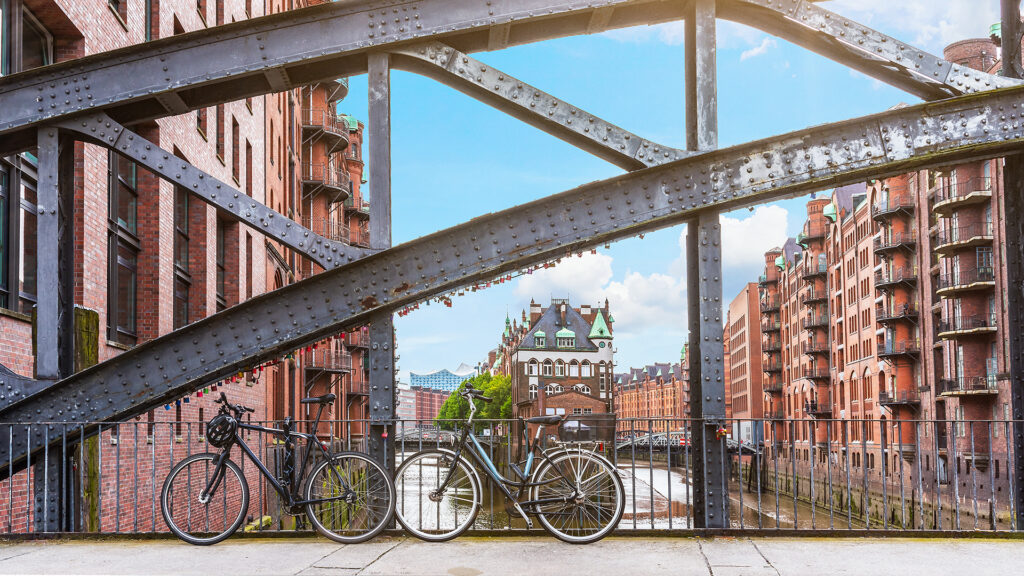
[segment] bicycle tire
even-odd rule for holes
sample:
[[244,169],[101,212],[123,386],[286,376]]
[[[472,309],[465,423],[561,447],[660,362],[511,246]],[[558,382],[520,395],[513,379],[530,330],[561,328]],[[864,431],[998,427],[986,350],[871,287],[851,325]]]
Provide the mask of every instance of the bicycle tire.
[[[352,470],[352,466],[346,467],[342,462],[346,460],[353,460],[367,467],[367,477],[374,476],[376,481],[383,481],[386,500],[384,513],[372,516],[374,524],[363,531],[350,528],[339,532],[337,528],[328,528],[324,523],[322,510],[317,509],[318,504],[306,504],[307,517],[319,533],[334,541],[347,544],[364,542],[374,537],[386,528],[394,513],[395,507],[395,488],[391,477],[384,468],[364,454],[353,452],[341,452],[332,455],[315,466],[309,476],[304,493],[306,501],[315,499],[313,492],[320,485],[331,484],[329,463],[335,463],[335,467],[344,470]],[[339,510],[332,510],[328,513],[335,520],[344,522],[352,519],[354,510],[348,502],[339,499],[338,503],[344,506]],[[350,473],[345,482],[351,486],[360,480]],[[351,535],[347,532],[356,532]]]
[[[456,538],[467,530],[474,522],[482,505],[481,479],[473,466],[460,456],[456,462],[454,452],[442,449],[432,449],[418,452],[405,459],[399,467],[395,476],[395,487],[398,495],[395,516],[399,523],[406,531],[422,540],[430,542],[443,542]],[[425,500],[431,499],[421,490],[424,476],[435,484],[439,484],[442,473],[455,466],[464,474],[464,478],[456,477],[453,481],[456,485],[454,492],[469,490],[472,497],[467,501],[464,494],[461,498],[453,498],[452,504],[462,500],[465,514],[460,523],[456,507],[453,528],[443,531],[440,513],[442,507],[438,501],[436,514],[437,528],[424,528],[422,508]],[[407,501],[413,498],[417,501],[419,514],[413,517],[411,506],[406,510]],[[444,463],[445,466],[432,465],[432,462]],[[406,475],[410,470],[412,475],[407,479]],[[412,470],[413,465],[419,466],[417,470]],[[428,470],[424,472],[424,464]],[[414,480],[417,485],[413,488]]]
[[[240,493],[240,505],[238,515],[226,529],[209,537],[197,537],[182,529],[174,519],[174,512],[172,508],[171,488],[177,476],[189,465],[200,460],[210,460],[214,466],[221,454],[211,453],[201,453],[187,457],[174,466],[166,478],[161,491],[161,512],[166,525],[174,534],[187,543],[195,545],[210,545],[220,542],[233,534],[242,524],[248,511],[249,497],[249,488],[244,475],[236,464],[229,459],[225,460],[225,478],[221,480],[219,489],[223,489],[229,473],[233,473],[239,483]],[[216,504],[216,492],[210,502]],[[203,505],[209,506],[209,503]]]
[[[557,453],[550,454],[531,478],[531,483],[537,483],[531,490],[531,500],[540,500],[542,491],[555,488],[557,483],[547,481],[544,475],[562,463],[568,464],[567,469],[573,472],[578,470],[580,475],[585,474],[588,466],[593,465],[597,467],[597,473],[591,476],[591,482],[601,474],[600,479],[610,483],[610,492],[602,489],[601,494],[614,498],[608,518],[608,522],[592,533],[581,535],[568,534],[565,530],[565,523],[558,529],[553,521],[556,513],[553,506],[547,508],[535,507],[534,513],[545,530],[563,542],[574,544],[586,544],[598,541],[611,533],[618,524],[623,514],[625,503],[624,486],[614,466],[602,456],[582,449],[564,449]],[[584,503],[567,504],[557,511],[558,516],[575,516],[577,511],[587,513],[586,505],[593,511],[597,511],[596,520],[601,523],[601,512],[609,508],[603,503],[588,500]],[[574,464],[568,460],[587,458],[587,463]],[[573,489],[573,486],[564,486],[563,490]],[[572,508],[572,512],[566,512],[566,508]]]

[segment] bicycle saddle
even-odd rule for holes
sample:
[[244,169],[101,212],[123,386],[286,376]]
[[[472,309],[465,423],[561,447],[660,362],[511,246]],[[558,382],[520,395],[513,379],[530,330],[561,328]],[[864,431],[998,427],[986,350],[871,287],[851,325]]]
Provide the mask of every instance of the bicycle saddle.
[[532,417],[526,420],[527,423],[547,425],[554,425],[560,423],[564,416],[556,415],[549,415],[547,416],[540,416]]
[[301,404],[329,404],[335,401],[337,395],[330,393],[325,395],[317,397],[310,397],[301,399]]

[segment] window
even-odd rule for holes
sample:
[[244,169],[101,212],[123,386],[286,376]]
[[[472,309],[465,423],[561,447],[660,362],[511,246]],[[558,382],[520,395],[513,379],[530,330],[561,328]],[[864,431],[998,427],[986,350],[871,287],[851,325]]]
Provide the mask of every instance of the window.
[[589,361],[585,360],[581,366],[581,377],[592,377],[592,367]]
[[138,168],[134,163],[110,150],[108,157],[108,283],[107,340],[133,346],[137,341],[137,265],[140,246],[137,236]]
[[196,129],[205,140],[207,137],[207,109],[201,108],[196,110]]
[[573,386],[573,390],[585,394],[591,394],[591,389],[589,386],[582,384],[578,384]]
[[564,391],[564,388],[560,385],[553,383],[549,383],[546,387],[546,393],[549,394],[560,393]]
[[240,171],[241,167],[240,144],[240,128],[236,118],[232,117],[232,130],[231,134],[232,140],[232,173],[233,181],[237,187],[240,183]]
[[534,401],[538,396],[538,384],[532,383],[529,387],[529,398]]
[[572,414],[575,415],[582,415],[583,413],[583,409],[581,408],[573,408],[572,410]]
[[580,367],[577,361],[573,360],[569,365],[569,377],[579,377],[580,373]]
[[537,360],[533,359],[528,363],[527,368],[527,375],[538,375],[538,371],[539,365]]
[[9,290],[8,271],[9,249],[8,241],[9,221],[9,208],[10,204],[9,193],[9,172],[6,166],[0,164],[0,307],[9,309]]
[[174,285],[173,328],[177,329],[189,323],[189,312],[191,279],[189,273],[189,192],[183,189],[176,187],[174,216],[175,228],[174,253]]
[[555,363],[555,377],[565,377],[565,366],[563,360],[557,360]]
[[127,23],[127,0],[108,0],[108,4],[113,12],[118,16],[122,23]]
[[21,51],[20,69],[11,71],[24,71],[51,64],[53,44],[52,36],[35,18],[28,10],[23,10]]
[[246,299],[251,299],[253,294],[253,248],[252,235],[246,231],[246,294]]
[[553,376],[553,363],[549,360],[545,360],[542,366],[542,376]]
[[559,348],[571,348],[575,347],[575,337],[556,337],[556,343]]
[[215,144],[216,148],[216,153],[219,159],[223,164],[225,155],[226,136],[225,132],[226,128],[226,119],[224,109],[224,105],[220,104],[215,107],[216,140]]
[[227,223],[223,220],[218,219],[216,230],[216,268],[217,272],[216,287],[216,306],[218,312],[226,308],[226,247]]
[[246,140],[245,149],[245,168],[244,172],[245,178],[245,191],[248,196],[252,197],[253,185],[252,181],[253,175],[253,151],[252,144]]
[[[37,199],[36,180],[26,172],[22,172],[20,186],[20,210],[18,234],[19,254],[17,272],[17,280],[19,296],[20,311],[25,314],[31,314],[36,298],[37,291],[36,278],[38,253],[37,248]],[[34,165],[29,165],[27,159],[22,158],[22,169],[30,169],[34,175]]]

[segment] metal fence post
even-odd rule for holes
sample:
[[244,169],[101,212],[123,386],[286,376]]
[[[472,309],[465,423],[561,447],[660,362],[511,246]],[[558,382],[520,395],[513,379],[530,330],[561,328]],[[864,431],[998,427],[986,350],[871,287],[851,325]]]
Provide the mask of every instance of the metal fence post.
[[[375,53],[368,56],[369,153],[370,175],[370,244],[373,249],[386,249],[392,246],[391,224],[391,142],[390,57],[385,53]],[[394,428],[392,421],[395,411],[395,343],[393,317],[390,312],[371,318],[369,359],[370,365],[369,391],[370,419],[368,449],[372,457],[390,470],[394,470]]]
[[[1010,155],[1005,158],[1003,178],[1004,186],[1005,233],[1004,238],[1007,263],[1007,278],[1006,285],[1008,321],[1004,334],[1009,343],[1009,364],[1006,368],[1011,376],[1011,399],[1012,405],[1014,458],[1012,475],[1018,487],[1024,485],[1024,392],[1024,297],[1024,158],[1020,155]],[[1020,0],[1001,0],[1003,75],[1012,78],[1022,78],[1021,45]],[[1013,493],[1017,529],[1024,525],[1024,491],[1018,490]]]

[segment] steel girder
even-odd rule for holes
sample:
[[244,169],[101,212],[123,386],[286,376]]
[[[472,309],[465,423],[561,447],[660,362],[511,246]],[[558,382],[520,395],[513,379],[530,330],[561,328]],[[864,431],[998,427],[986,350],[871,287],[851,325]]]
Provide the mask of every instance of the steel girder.
[[[0,412],[1,422],[109,421],[129,417],[179,397],[206,384],[339,331],[365,323],[373,316],[485,279],[589,247],[692,219],[703,211],[715,211],[756,204],[824,188],[910,171],[915,167],[996,156],[1019,148],[1024,141],[1024,86],[888,111],[882,114],[801,131],[699,155],[587,185],[497,213],[493,213],[342,266],[246,302],[137,347],[99,365],[76,374]],[[12,447],[0,442],[0,459],[23,463],[29,439],[17,429]],[[46,427],[35,426],[31,446],[40,448]]]
[[687,156],[687,152],[650,141],[599,118],[440,42],[431,42],[397,49],[392,52],[395,67],[423,75],[460,91],[518,119],[626,170],[635,170],[668,162]]
[[243,222],[255,230],[301,254],[326,270],[365,256],[369,251],[325,238],[219,180],[121,125],[102,112],[63,120],[53,125],[63,130],[73,133],[80,139],[108,147],[171,183],[189,191],[196,197]]
[[[624,27],[683,19],[690,3],[673,0],[492,0],[484,3],[461,0],[363,0],[324,4],[172,37],[50,66],[0,79],[0,119],[1,153],[14,152],[34,145],[34,125],[89,111],[101,110],[125,125],[366,71],[367,55],[428,39],[440,39],[463,53]],[[718,16],[766,30],[924,98],[931,99],[1020,82],[963,69],[802,0],[718,0]]]

